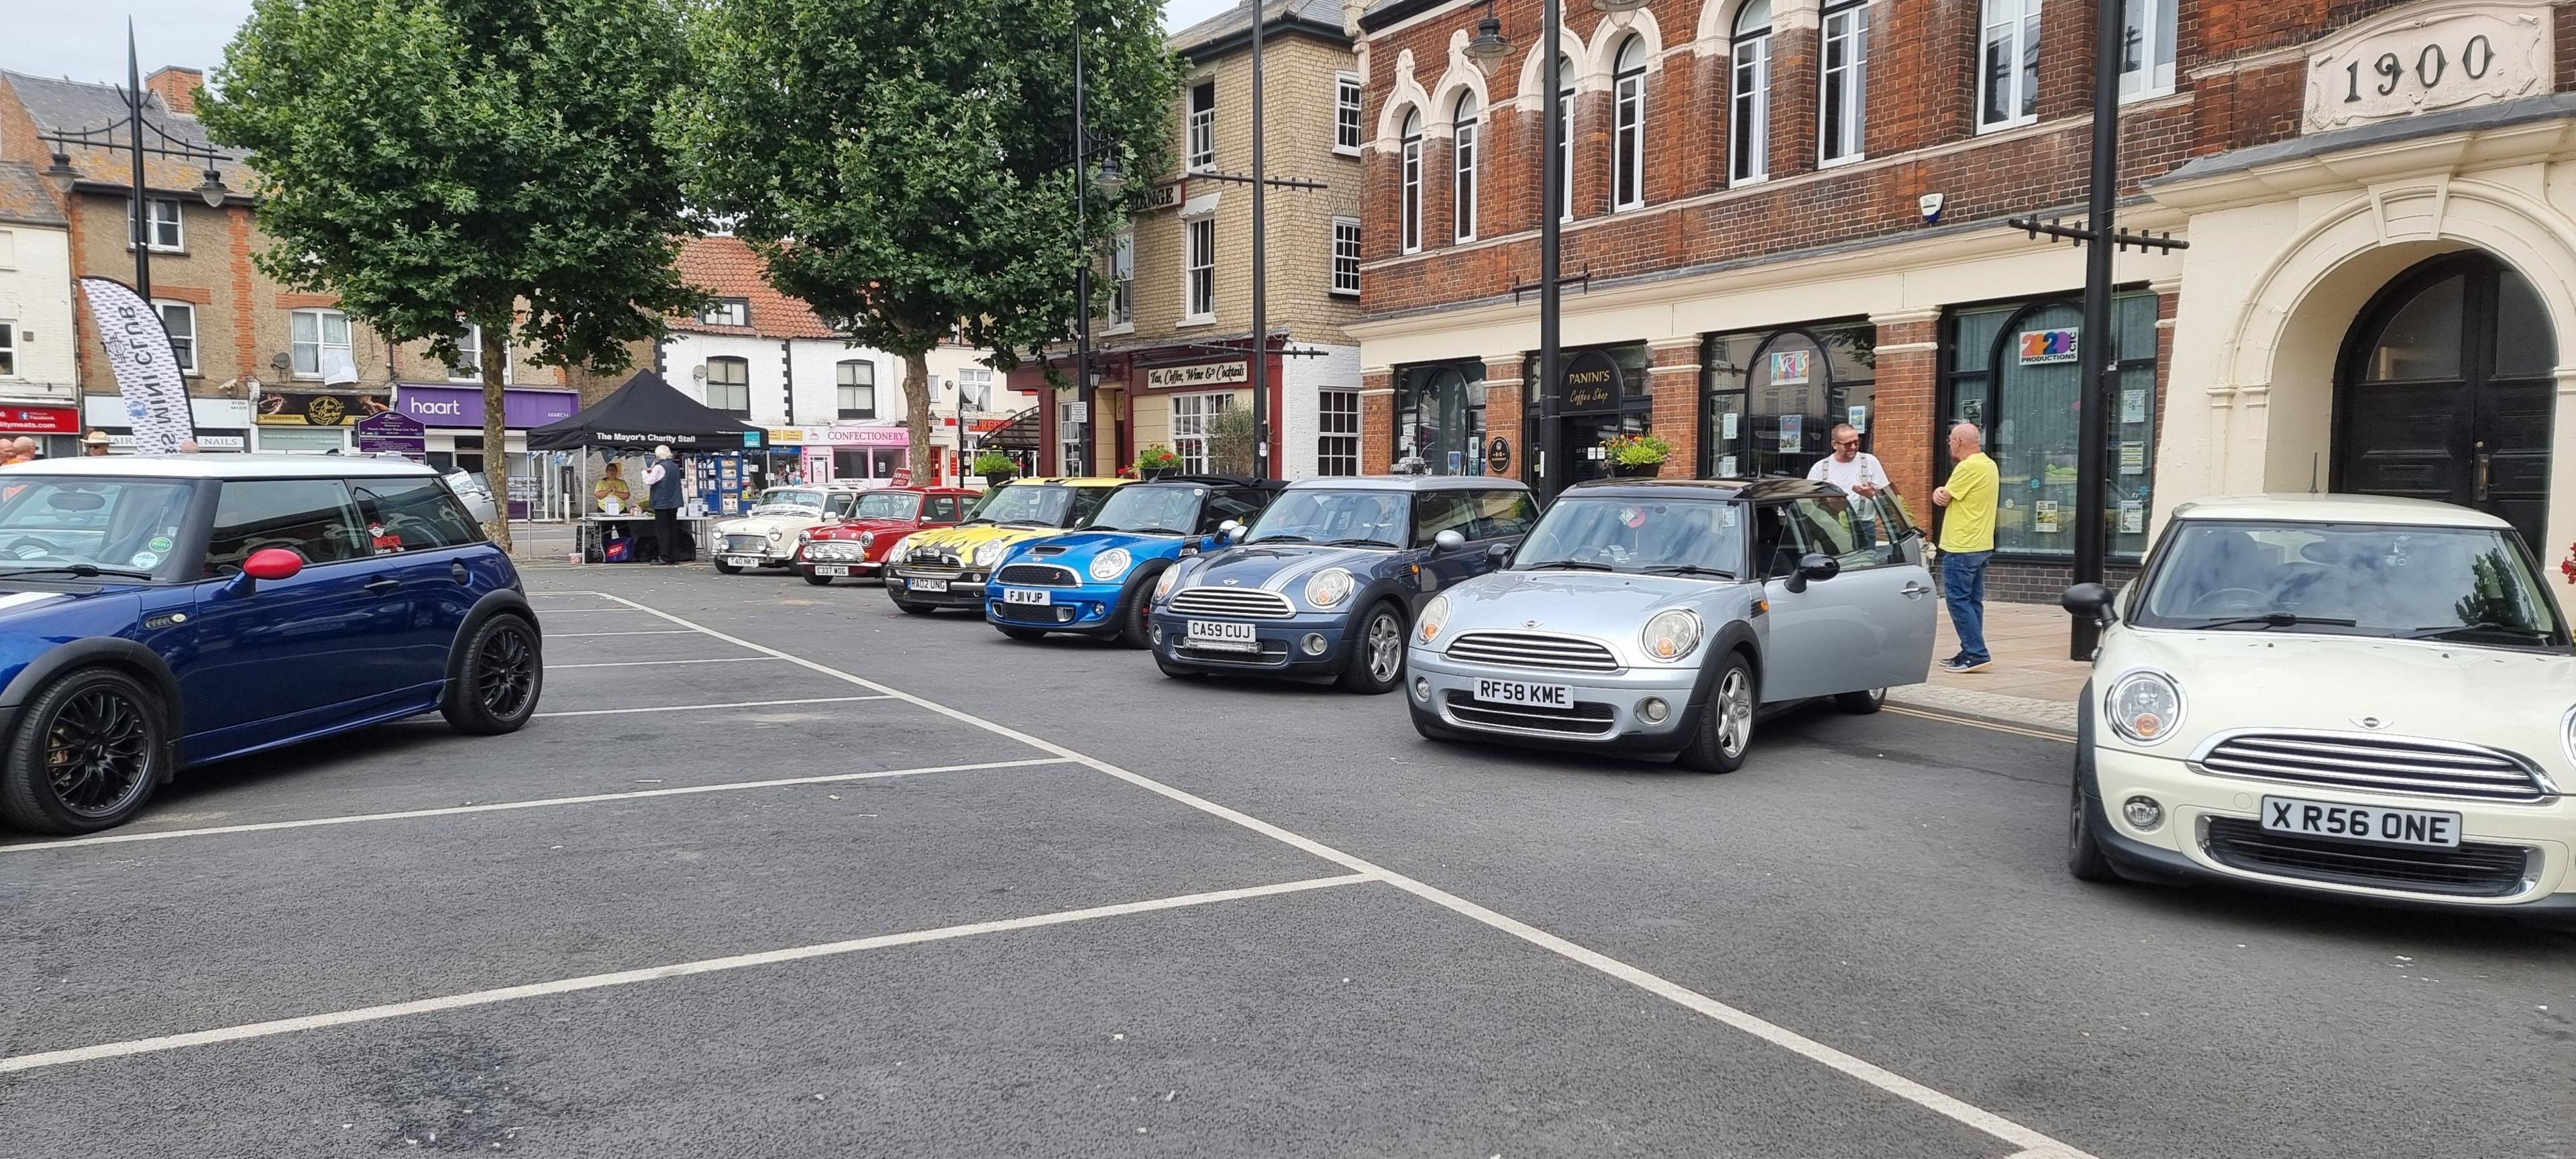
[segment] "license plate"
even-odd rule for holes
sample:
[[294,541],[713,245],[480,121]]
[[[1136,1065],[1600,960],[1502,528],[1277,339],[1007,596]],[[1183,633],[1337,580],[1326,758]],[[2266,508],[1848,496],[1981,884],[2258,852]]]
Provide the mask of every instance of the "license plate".
[[1473,698],[1480,702],[1561,709],[1571,709],[1574,704],[1570,685],[1536,684],[1518,681],[1478,678],[1473,687]]
[[1051,604],[1051,592],[1046,590],[1005,588],[1002,593],[1002,600],[1005,604],[1046,606]]
[[762,566],[762,561],[757,557],[728,557],[726,563],[739,568],[757,568]]
[[2386,844],[2454,848],[2460,844],[2461,815],[2457,813],[2346,805],[2266,795],[2262,800],[2262,828],[2268,831]]
[[824,565],[818,564],[813,567],[814,574],[821,576],[834,577],[847,576],[851,574],[851,568],[846,565]]
[[1249,623],[1197,620],[1188,620],[1187,625],[1187,643],[1190,647],[1213,650],[1245,652],[1258,652],[1259,644],[1255,626]]
[[920,578],[908,580],[908,589],[919,592],[935,592],[944,593],[949,590],[949,581],[943,578]]

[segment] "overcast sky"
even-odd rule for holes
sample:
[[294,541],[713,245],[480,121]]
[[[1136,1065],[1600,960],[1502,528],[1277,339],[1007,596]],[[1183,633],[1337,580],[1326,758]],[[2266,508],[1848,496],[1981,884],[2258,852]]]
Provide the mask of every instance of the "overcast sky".
[[[0,39],[0,68],[31,74],[89,81],[122,82],[126,70],[125,24],[132,19],[144,73],[166,63],[212,69],[236,27],[252,7],[251,0],[104,0],[66,3],[59,0],[8,0],[5,37]],[[1238,0],[1164,0],[1167,27],[1178,29],[1231,6]]]

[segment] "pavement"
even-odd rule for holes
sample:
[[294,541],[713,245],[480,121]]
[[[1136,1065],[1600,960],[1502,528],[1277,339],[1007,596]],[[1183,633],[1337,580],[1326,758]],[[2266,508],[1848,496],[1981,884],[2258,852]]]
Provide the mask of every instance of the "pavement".
[[2082,885],[2061,869],[2070,747],[2050,732],[1909,706],[1863,717],[1812,708],[1765,720],[1741,773],[1421,741],[1398,701],[1247,680],[1167,680],[1139,653],[1088,641],[1011,642],[970,618],[901,616],[872,584],[812,587],[774,573],[530,564],[548,641],[542,715],[517,735],[468,739],[429,717],[191,772],[127,828],[81,840],[0,838],[0,1153],[16,1156],[351,1156],[435,1151],[544,1156],[1834,1156],[2026,1159],[2447,1154],[2565,1159],[2576,1146],[2576,939],[2483,917],[2375,911],[2226,890]]
[[[2075,728],[2078,694],[2091,676],[2091,663],[2067,659],[2070,618],[2061,608],[2049,605],[1991,602],[1986,605],[1984,630],[1989,652],[1996,663],[1979,673],[1948,673],[1934,667],[1925,684],[1891,691],[1890,699],[1897,703],[2073,734]],[[1951,656],[1958,651],[1958,640],[1945,606],[1939,616],[1934,658]]]

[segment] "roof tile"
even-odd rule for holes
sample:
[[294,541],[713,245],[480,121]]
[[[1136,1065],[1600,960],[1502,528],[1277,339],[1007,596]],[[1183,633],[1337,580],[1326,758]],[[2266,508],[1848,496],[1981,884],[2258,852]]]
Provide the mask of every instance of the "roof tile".
[[840,336],[800,300],[777,291],[767,282],[765,262],[743,240],[732,236],[685,238],[676,262],[682,281],[718,297],[746,299],[751,326],[741,327],[707,324],[692,316],[675,316],[669,321],[672,331],[777,338],[831,338]]

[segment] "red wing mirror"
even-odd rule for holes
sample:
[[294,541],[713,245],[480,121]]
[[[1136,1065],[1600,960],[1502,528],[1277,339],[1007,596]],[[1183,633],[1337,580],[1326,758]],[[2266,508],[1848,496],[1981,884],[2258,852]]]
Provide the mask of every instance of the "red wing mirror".
[[267,581],[285,580],[298,574],[304,565],[302,557],[292,550],[281,548],[265,548],[252,553],[242,564],[242,573],[256,580]]

